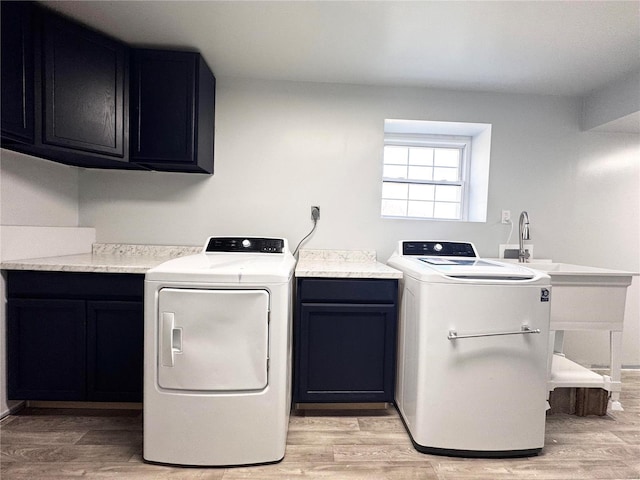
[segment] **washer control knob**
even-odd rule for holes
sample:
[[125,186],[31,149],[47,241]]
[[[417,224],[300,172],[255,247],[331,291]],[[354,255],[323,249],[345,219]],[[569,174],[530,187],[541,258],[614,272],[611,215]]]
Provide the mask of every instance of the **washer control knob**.
[[441,244],[438,243],[434,245],[434,249],[437,253],[438,252],[442,251],[443,247]]
[[242,242],[242,246],[245,248],[249,248],[251,246],[251,242],[247,239],[244,239]]

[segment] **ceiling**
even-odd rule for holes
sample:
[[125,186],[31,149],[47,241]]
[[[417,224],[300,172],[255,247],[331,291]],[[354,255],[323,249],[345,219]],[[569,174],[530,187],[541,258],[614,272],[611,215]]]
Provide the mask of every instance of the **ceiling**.
[[223,1],[66,1],[42,2],[55,9],[133,45],[193,49],[200,51],[217,77],[226,76],[265,79],[394,86],[412,86],[482,91],[581,96],[598,89],[628,73],[640,70],[640,1],[581,1]]

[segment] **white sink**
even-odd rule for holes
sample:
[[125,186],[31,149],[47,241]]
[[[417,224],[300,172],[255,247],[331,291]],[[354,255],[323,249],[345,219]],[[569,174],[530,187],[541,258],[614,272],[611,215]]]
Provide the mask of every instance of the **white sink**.
[[[520,265],[547,273],[551,280],[550,330],[554,339],[554,350],[558,353],[551,356],[551,376],[549,384],[550,390],[559,387],[594,387],[603,388],[611,393],[608,409],[614,411],[622,411],[622,406],[619,400],[621,385],[620,376],[621,364],[622,336],[627,288],[638,273],[587,266],[538,260]],[[565,358],[562,352],[562,347],[565,330],[605,330],[610,332],[610,345],[611,375],[600,376]]]
[[[552,261],[547,259],[537,259],[529,263],[520,263],[519,265],[546,273],[550,276],[552,285],[551,306],[551,330],[586,330],[597,329],[621,331],[623,322],[627,287],[632,283],[632,277],[639,273]],[[518,259],[499,259],[500,262],[515,263]]]
[[526,267],[547,273],[551,278],[552,291],[551,304],[551,330],[595,329],[614,330],[621,331],[623,322],[627,287],[631,284],[633,276],[638,274],[632,272],[563,263],[547,262],[539,262],[520,264]]
[[603,276],[628,277],[629,283],[630,284],[632,276],[637,274],[625,271],[601,268],[588,266],[563,263],[545,262],[534,262],[530,263],[524,263],[519,265],[529,268],[545,272],[553,277],[555,273],[556,275],[590,276]]

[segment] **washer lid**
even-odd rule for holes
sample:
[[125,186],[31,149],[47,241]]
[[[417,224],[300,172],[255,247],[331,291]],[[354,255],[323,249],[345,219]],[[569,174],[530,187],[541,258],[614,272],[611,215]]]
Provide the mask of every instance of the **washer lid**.
[[491,279],[512,280],[516,281],[533,279],[536,275],[534,271],[523,267],[478,259],[458,258],[428,257],[417,257],[417,260],[426,264],[430,268],[448,277],[466,279]]
[[550,277],[540,272],[517,265],[473,258],[400,256],[393,256],[388,261],[389,265],[400,270],[405,274],[422,281],[454,283],[458,282],[487,283],[497,282],[501,283],[536,282]]
[[397,249],[387,263],[391,266],[400,270],[405,274],[422,281],[454,283],[458,282],[475,283],[549,283],[548,275],[519,265],[480,259],[472,243],[464,242],[437,241],[400,241]]

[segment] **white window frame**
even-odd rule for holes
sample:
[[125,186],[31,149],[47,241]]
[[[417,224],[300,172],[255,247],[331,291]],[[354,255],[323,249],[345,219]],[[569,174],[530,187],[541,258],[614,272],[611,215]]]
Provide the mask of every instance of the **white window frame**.
[[[444,221],[467,221],[469,214],[469,177],[471,158],[472,137],[468,136],[432,134],[404,134],[386,133],[384,139],[384,146],[397,146],[433,148],[456,148],[461,150],[460,165],[460,181],[452,181],[420,180],[391,178],[382,176],[381,188],[384,183],[417,184],[440,185],[457,185],[461,187],[460,206],[460,216],[456,218],[418,217],[408,215],[382,215],[382,203],[384,199],[381,192],[381,214],[383,218],[410,219]],[[383,173],[384,169],[384,151],[383,153]]]

